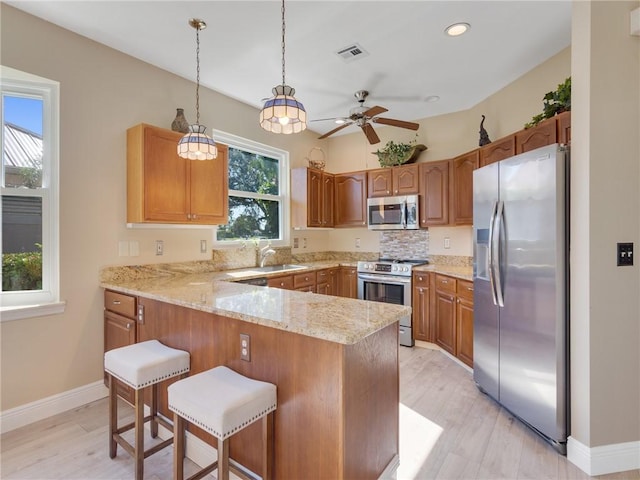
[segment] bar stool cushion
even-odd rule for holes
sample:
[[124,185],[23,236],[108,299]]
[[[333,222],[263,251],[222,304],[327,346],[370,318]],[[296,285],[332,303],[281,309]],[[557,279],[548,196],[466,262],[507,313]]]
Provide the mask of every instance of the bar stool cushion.
[[188,352],[168,347],[156,340],[150,340],[111,350],[105,353],[104,361],[105,371],[131,387],[137,390],[175,376],[188,372],[190,368],[190,356]]
[[218,438],[224,440],[277,408],[277,388],[273,384],[247,378],[224,366],[220,366],[189,377],[174,383],[168,387],[168,395],[169,409]]

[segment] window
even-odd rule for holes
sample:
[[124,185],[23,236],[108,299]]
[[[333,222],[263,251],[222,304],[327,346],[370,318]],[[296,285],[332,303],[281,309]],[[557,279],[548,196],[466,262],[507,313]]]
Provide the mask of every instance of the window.
[[236,242],[251,238],[267,239],[276,244],[287,244],[289,235],[288,188],[288,153],[284,151],[224,133],[215,131],[213,136],[216,140],[229,146],[229,224],[217,226],[215,237],[217,242]]
[[58,196],[58,135],[59,83],[2,66],[1,71],[2,159],[1,192],[2,229],[2,279],[1,302],[3,320],[60,312],[62,308],[59,301]]

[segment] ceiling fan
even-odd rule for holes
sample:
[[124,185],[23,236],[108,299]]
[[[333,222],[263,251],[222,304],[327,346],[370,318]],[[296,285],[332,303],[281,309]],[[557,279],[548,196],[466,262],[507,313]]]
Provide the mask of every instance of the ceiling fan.
[[[323,139],[353,124],[355,124],[362,129],[370,144],[375,144],[381,142],[371,123],[375,123],[414,130],[418,130],[419,124],[390,118],[378,117],[378,115],[388,111],[386,108],[380,106],[366,107],[364,103],[369,92],[365,90],[359,90],[354,95],[360,105],[351,109],[348,116],[344,118],[345,122],[336,128],[317,138]],[[314,121],[335,120],[343,117],[314,120]]]

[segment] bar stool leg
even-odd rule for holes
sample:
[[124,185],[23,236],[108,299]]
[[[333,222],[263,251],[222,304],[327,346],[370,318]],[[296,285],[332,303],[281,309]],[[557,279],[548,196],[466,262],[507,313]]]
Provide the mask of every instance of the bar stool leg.
[[271,480],[273,477],[273,465],[274,451],[273,447],[274,423],[274,412],[272,412],[262,418],[262,431],[263,453],[263,460],[262,464],[263,468],[262,477],[263,480]]
[[174,438],[174,453],[173,457],[174,471],[173,480],[183,480],[184,476],[185,441],[185,423],[184,419],[174,412],[174,430],[173,434]]
[[151,399],[150,406],[151,412],[150,429],[152,438],[156,438],[158,435],[158,423],[157,419],[158,409],[158,384],[156,383],[151,386]]
[[143,480],[144,444],[144,389],[141,388],[135,391],[135,461],[136,465],[135,472],[135,480]]
[[218,439],[217,438],[218,468],[217,480],[229,480],[229,440],[228,438],[224,440]]
[[112,375],[108,374],[109,402],[109,454],[112,459],[116,457],[117,451],[117,443],[114,438],[114,434],[117,429],[117,422],[118,418],[117,407],[117,400],[115,380]]

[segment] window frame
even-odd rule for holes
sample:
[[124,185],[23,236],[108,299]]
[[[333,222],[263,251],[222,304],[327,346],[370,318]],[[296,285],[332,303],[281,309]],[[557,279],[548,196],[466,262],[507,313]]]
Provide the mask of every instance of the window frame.
[[[247,198],[260,198],[279,202],[279,215],[280,219],[279,232],[279,239],[265,240],[276,246],[288,246],[290,237],[290,216],[289,193],[290,189],[289,170],[289,152],[284,150],[217,130],[212,130],[214,140],[230,147],[278,160],[279,166],[279,195],[257,194],[250,192],[238,191],[229,189],[228,196],[241,196]],[[212,242],[214,247],[237,247],[246,244],[246,240],[217,240],[217,234],[218,226],[213,228],[213,237]]]
[[[42,178],[42,186],[36,189],[17,189],[4,186],[4,158],[2,162],[2,183],[0,187],[2,196],[15,196],[42,197],[42,290],[32,291],[0,292],[0,309],[3,321],[60,313],[64,311],[65,302],[60,301],[59,221],[59,128],[60,86],[58,82],[0,65],[0,96],[18,96],[43,99],[42,136],[43,141]],[[0,111],[0,118],[3,129],[1,136],[1,142],[4,149],[4,107]]]

